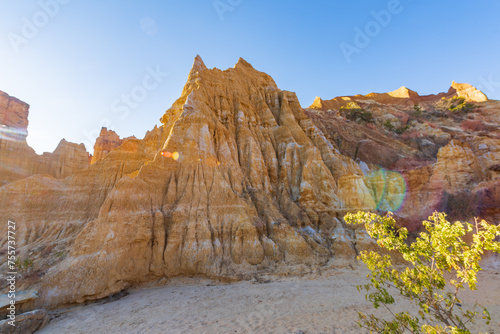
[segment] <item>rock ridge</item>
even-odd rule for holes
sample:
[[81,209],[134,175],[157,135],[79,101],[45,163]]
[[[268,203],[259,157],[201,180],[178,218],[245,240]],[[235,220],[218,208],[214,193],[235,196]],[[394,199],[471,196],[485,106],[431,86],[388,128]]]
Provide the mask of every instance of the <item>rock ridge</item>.
[[449,89],[446,93],[441,93],[434,95],[420,95],[416,92],[409,89],[403,86],[396,90],[388,93],[372,93],[365,95],[360,95],[337,97],[330,100],[324,100],[317,96],[313,103],[308,109],[325,110],[337,110],[348,105],[356,101],[364,101],[371,100],[383,104],[407,105],[436,103],[443,98],[450,98],[454,96],[461,97],[470,102],[484,102],[488,101],[487,96],[482,92],[470,84],[464,83],[457,83],[453,81]]

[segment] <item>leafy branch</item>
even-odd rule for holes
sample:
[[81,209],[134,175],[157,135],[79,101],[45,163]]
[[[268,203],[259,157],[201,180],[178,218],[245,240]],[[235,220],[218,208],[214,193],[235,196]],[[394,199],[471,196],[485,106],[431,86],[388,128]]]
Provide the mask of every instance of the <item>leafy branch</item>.
[[[366,291],[366,298],[377,309],[382,306],[389,310],[393,318],[391,321],[359,313],[360,327],[379,333],[470,333],[467,325],[474,322],[480,313],[477,309],[481,309],[482,318],[489,324],[491,317],[487,309],[477,303],[472,309],[463,309],[459,294],[467,286],[472,290],[476,290],[477,272],[482,270],[479,264],[484,251],[500,252],[500,243],[493,240],[500,235],[500,226],[490,225],[485,221],[476,219],[475,224],[457,222],[453,223],[447,222],[445,213],[434,213],[423,225],[426,231],[419,234],[415,242],[407,243],[408,232],[406,228],[397,226],[391,212],[383,217],[371,213],[359,212],[355,214],[347,214],[344,218],[348,224],[364,224],[369,235],[376,240],[380,247],[399,253],[407,266],[401,270],[393,262],[391,255],[382,255],[376,252],[361,252],[359,258],[368,266],[370,283],[357,287],[359,291]],[[389,308],[397,302],[391,293],[398,292],[401,297],[418,305],[418,316],[414,316],[406,311],[395,313]],[[463,238],[468,234],[472,234],[472,242],[468,243]],[[453,277],[447,281],[445,274]]]

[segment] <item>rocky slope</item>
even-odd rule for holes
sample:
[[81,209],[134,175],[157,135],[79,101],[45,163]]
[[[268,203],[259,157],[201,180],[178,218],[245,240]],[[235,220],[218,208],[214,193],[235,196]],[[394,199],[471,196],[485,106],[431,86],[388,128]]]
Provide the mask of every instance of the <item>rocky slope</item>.
[[[339,97],[325,101],[318,98],[305,112],[324,133],[330,141],[336,144],[341,153],[350,157],[362,165],[366,164],[365,173],[368,184],[376,194],[377,209],[388,211],[397,211],[397,215],[405,219],[407,224],[415,229],[419,227],[419,222],[435,210],[447,211],[453,219],[471,219],[477,215],[495,222],[500,221],[500,203],[498,199],[498,165],[500,161],[500,102],[487,99],[485,95],[472,86],[453,82],[448,92],[435,95],[422,96],[404,87],[390,93]],[[371,115],[362,119],[355,115],[364,113]],[[400,187],[392,188],[399,183]]]
[[29,109],[29,105],[0,91],[0,186],[21,179],[37,174],[45,174],[50,175],[56,178],[65,178],[85,168],[89,165],[89,156],[83,144],[79,145],[62,140],[53,153],[46,153],[39,155],[26,143]]
[[410,106],[417,104],[431,105],[443,98],[450,98],[455,96],[462,97],[471,102],[484,102],[488,101],[486,95],[469,84],[463,83],[457,83],[453,81],[447,93],[441,93],[434,95],[426,95],[422,96],[415,92],[403,86],[396,90],[388,93],[372,93],[365,95],[360,95],[339,97],[329,100],[323,100],[318,96],[309,108],[323,110],[337,110],[351,102],[372,101],[384,104]]
[[[355,260],[356,252],[374,246],[363,230],[347,228],[341,220],[346,211],[367,210],[395,211],[410,228],[417,229],[416,219],[437,207],[458,215],[466,204],[485,217],[498,221],[500,198],[496,165],[500,164],[498,126],[500,109],[497,101],[476,102],[480,108],[450,110],[473,100],[483,99],[481,93],[469,86],[455,83],[448,93],[422,99],[409,90],[383,96],[338,98],[333,100],[351,102],[326,108],[321,105],[303,109],[294,93],[280,90],[270,76],[258,71],[241,58],[233,69],[208,69],[197,56],[181,96],[161,118],[162,126],[156,127],[142,139],[130,138],[120,139],[116,133],[104,129],[96,143],[93,165],[62,179],[39,175],[10,183],[0,188],[0,220],[14,219],[18,227],[18,245],[22,257],[31,259],[34,265],[26,270],[24,284],[40,288],[39,305],[52,306],[102,298],[133,285],[165,277],[199,275],[215,278],[238,279],[264,271],[280,274],[293,274]],[[356,112],[365,117],[368,110],[368,121],[358,119]],[[417,100],[426,110],[413,107]]]

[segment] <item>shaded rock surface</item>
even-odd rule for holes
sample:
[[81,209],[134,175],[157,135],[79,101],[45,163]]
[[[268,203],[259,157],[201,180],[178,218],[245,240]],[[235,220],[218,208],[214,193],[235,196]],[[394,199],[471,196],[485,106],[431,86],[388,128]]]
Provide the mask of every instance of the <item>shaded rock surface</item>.
[[46,310],[36,310],[25,313],[16,316],[15,322],[15,326],[10,325],[8,320],[4,320],[0,321],[0,333],[5,334],[31,334],[37,331],[42,329],[47,323],[49,319],[48,315]]
[[[15,296],[16,305],[15,303],[16,313],[22,312],[32,308],[34,304],[34,302],[38,297],[37,291],[30,290],[32,291],[16,291]],[[5,318],[9,313],[9,308],[11,305],[11,298],[9,298],[9,294],[0,295],[0,318]]]

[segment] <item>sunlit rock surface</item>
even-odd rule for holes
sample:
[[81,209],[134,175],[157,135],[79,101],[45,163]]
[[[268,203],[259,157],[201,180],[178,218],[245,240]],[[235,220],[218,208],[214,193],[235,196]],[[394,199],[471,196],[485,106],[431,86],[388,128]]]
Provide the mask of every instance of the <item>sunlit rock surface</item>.
[[[305,112],[323,132],[330,142],[336,145],[342,154],[350,157],[365,168],[366,182],[380,211],[393,211],[413,230],[420,227],[419,222],[436,210],[448,212],[451,219],[470,219],[479,216],[495,223],[499,221],[500,203],[496,196],[500,154],[500,101],[488,100],[484,94],[469,84],[460,84],[453,82],[447,93],[423,96],[404,87],[390,93],[359,95],[324,100],[317,98]],[[371,113],[373,117],[372,122],[362,122],[346,119],[340,112],[353,107],[360,108]],[[443,108],[443,101],[462,101],[470,109],[463,111]]]
[[89,163],[89,156],[83,144],[79,145],[62,140],[53,153],[45,153],[39,156],[26,142],[28,122],[29,105],[0,91],[0,186],[4,185],[15,180],[22,179],[37,174],[45,174],[50,175],[56,178],[64,178],[73,174],[78,171],[87,167]]
[[92,164],[102,159],[112,151],[122,145],[125,141],[129,140],[132,142],[137,139],[134,136],[122,139],[112,130],[108,130],[107,128],[103,127],[98,138],[96,140],[94,147],[93,155],[91,161]]
[[[18,246],[22,254],[33,258],[32,276],[22,284],[34,286],[40,291],[39,305],[52,306],[102,298],[139,283],[182,275],[199,275],[230,280],[244,278],[263,271],[281,275],[298,273],[323,266],[338,266],[353,261],[360,250],[372,249],[374,245],[362,228],[347,227],[341,219],[346,212],[361,210],[393,211],[410,230],[418,230],[420,219],[436,210],[445,210],[456,216],[475,214],[494,221],[499,219],[498,167],[500,163],[499,102],[487,100],[471,86],[453,83],[448,93],[424,97],[404,87],[390,93],[337,98],[327,105],[319,98],[312,107],[303,109],[294,93],[280,90],[270,76],[255,69],[242,58],[228,70],[208,69],[200,57],[196,57],[181,96],[161,117],[162,125],[148,132],[142,140],[134,137],[122,139],[114,132],[104,128],[94,147],[93,163],[85,169],[74,168],[70,160],[63,160],[69,175],[36,175],[9,183],[0,188],[0,220],[14,220],[18,225]],[[435,103],[458,95],[480,107],[466,114],[438,110]],[[366,123],[345,119],[340,110],[350,102],[373,114],[373,121]]]

